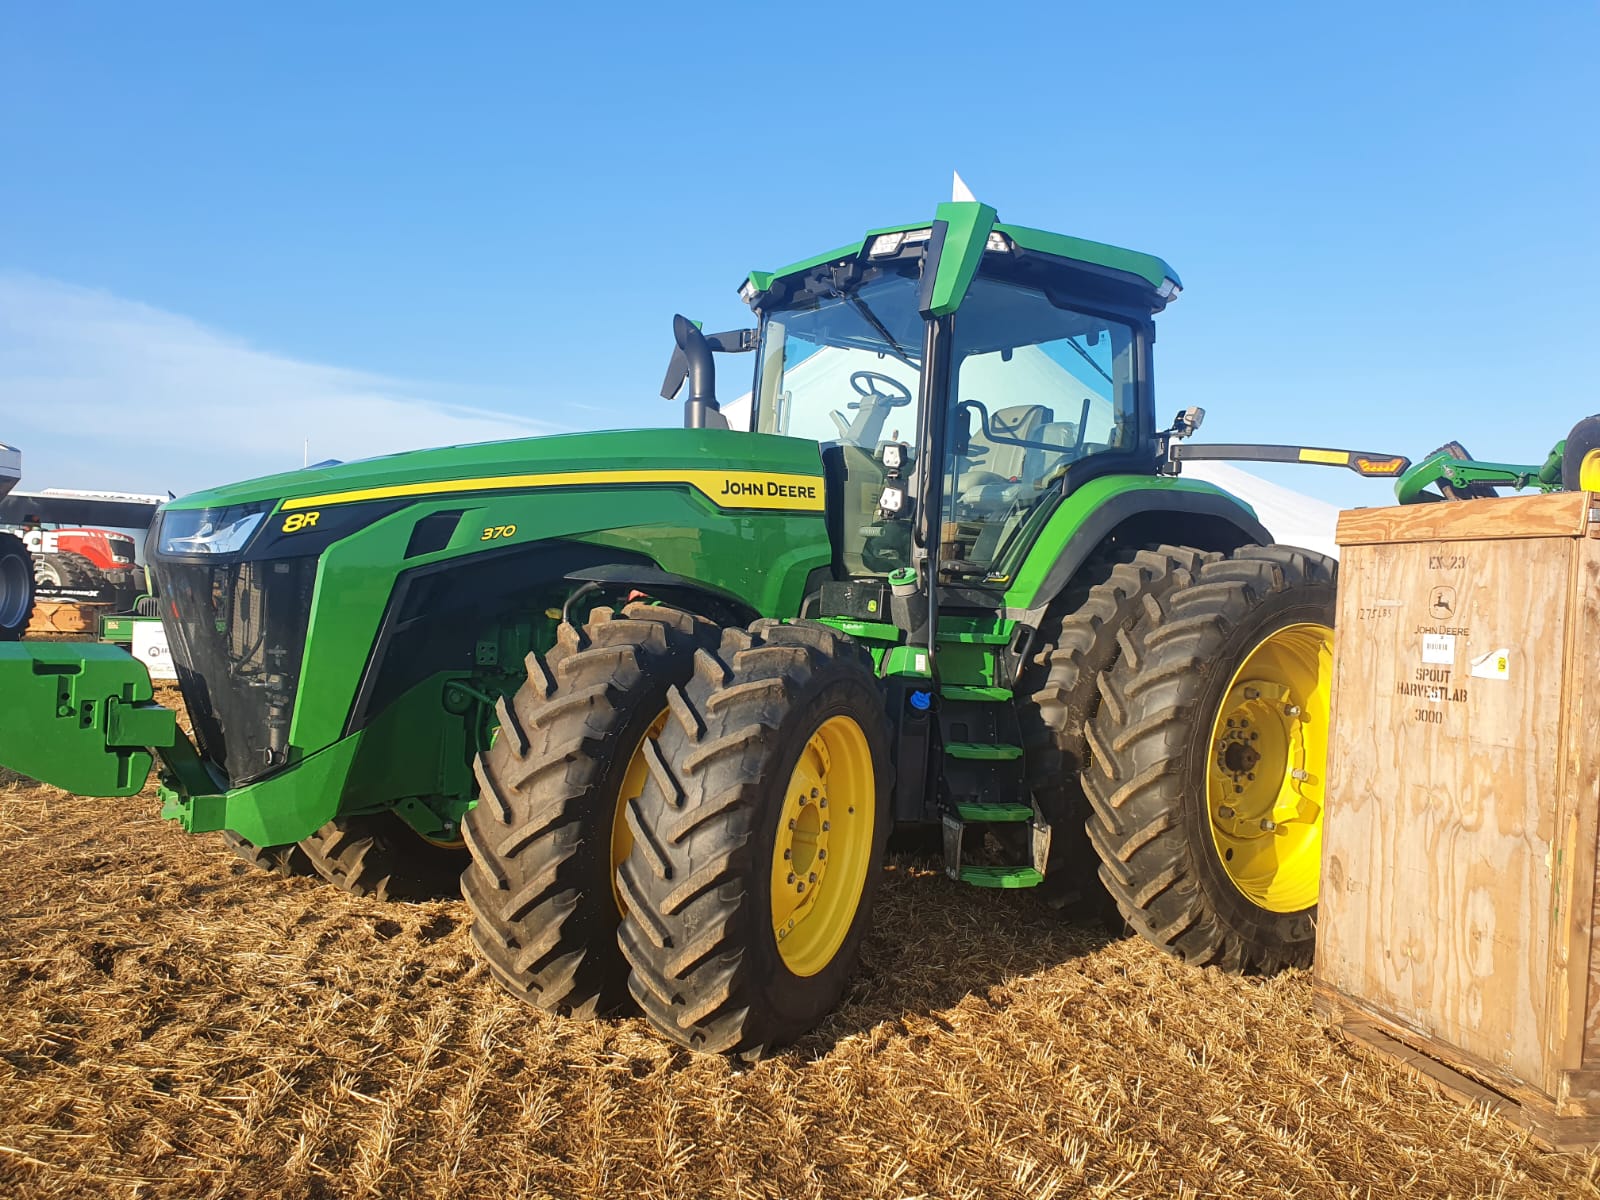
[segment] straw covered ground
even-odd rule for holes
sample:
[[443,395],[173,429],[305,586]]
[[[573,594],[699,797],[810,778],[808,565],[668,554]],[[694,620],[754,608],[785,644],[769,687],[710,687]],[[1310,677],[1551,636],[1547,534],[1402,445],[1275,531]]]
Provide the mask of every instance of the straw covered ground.
[[1600,1197],[1600,1159],[1548,1154],[1500,1119],[1435,1094],[1399,1069],[1329,1036],[1312,1015],[1306,975],[1244,980],[1182,967],[1135,940],[1113,941],[1067,925],[1027,895],[992,895],[947,884],[931,862],[900,858],[890,865],[862,971],[843,1008],[804,1043],[750,1068],[685,1053],[631,1018],[591,1024],[547,1018],[501,995],[471,952],[461,903],[387,904],[350,898],[310,879],[281,880],[250,870],[213,836],[189,837],[159,819],[153,795],[123,802],[79,799],[8,775],[0,792],[0,1196],[279,1196],[1288,1197]]

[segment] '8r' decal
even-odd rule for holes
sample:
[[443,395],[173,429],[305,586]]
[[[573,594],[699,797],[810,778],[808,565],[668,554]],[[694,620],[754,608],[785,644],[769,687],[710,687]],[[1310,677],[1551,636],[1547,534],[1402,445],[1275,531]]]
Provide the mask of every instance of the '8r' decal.
[[282,525],[281,532],[286,534],[293,533],[315,526],[320,515],[319,510],[302,513],[296,513],[288,516]]

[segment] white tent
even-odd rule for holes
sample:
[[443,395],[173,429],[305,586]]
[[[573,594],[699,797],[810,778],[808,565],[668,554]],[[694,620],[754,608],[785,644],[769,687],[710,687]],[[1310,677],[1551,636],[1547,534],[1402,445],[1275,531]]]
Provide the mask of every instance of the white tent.
[[1338,557],[1338,548],[1334,541],[1335,525],[1340,510],[1334,505],[1267,481],[1240,468],[1224,462],[1193,462],[1184,465],[1183,476],[1212,483],[1249,504],[1277,542]]

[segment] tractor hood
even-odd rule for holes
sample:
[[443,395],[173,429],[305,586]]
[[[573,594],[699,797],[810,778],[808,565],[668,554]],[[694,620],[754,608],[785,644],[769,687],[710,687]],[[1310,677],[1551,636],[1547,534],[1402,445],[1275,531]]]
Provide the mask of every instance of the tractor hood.
[[563,485],[606,484],[688,485],[722,507],[822,510],[821,458],[815,441],[715,429],[660,428],[561,435],[435,448],[272,475],[187,495],[164,506],[171,511],[271,504],[285,510],[372,500],[529,490]]

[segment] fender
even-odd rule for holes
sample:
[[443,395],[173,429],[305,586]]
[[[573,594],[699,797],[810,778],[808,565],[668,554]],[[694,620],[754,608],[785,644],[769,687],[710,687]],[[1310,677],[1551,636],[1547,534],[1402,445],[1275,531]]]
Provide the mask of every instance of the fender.
[[1137,547],[1164,542],[1226,552],[1247,544],[1267,544],[1274,540],[1249,507],[1217,488],[1188,482],[1184,487],[1140,487],[1115,493],[1098,502],[1063,545],[1031,594],[1020,595],[1017,587],[1007,593],[1006,617],[1037,628],[1048,608],[1092,554],[1106,543]]

